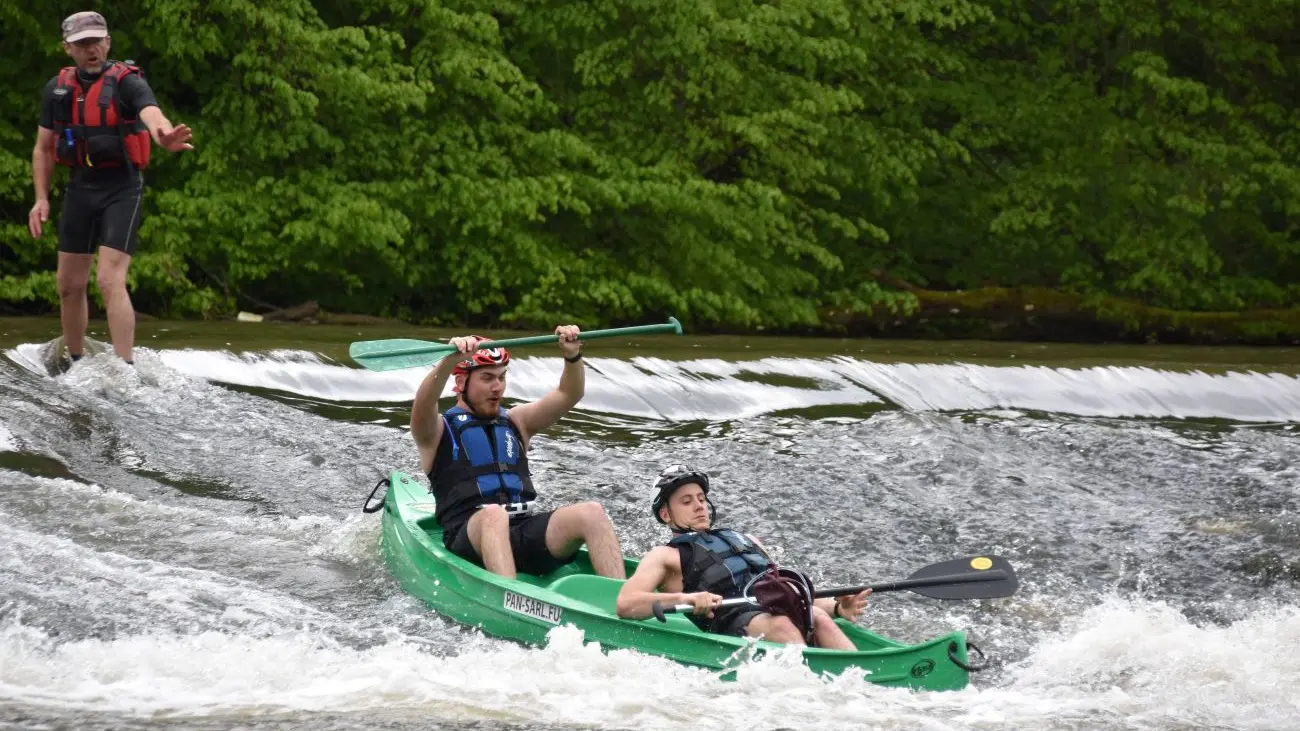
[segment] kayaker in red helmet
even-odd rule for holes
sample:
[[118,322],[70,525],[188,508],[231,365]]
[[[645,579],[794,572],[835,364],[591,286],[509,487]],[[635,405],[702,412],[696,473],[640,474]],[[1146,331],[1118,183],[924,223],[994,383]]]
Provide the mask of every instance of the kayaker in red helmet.
[[[412,409],[411,430],[419,451],[421,467],[428,477],[437,504],[436,517],[444,532],[444,544],[450,551],[499,575],[514,578],[517,571],[543,575],[573,560],[579,547],[586,543],[597,574],[620,579],[626,576],[621,551],[610,520],[599,502],[582,502],[543,512],[534,510],[535,494],[526,454],[531,438],[563,417],[584,395],[585,378],[578,327],[566,324],[555,329],[565,361],[558,387],[534,402],[503,409],[510,354],[503,348],[476,349],[485,338],[474,336],[453,338],[450,342],[458,351],[443,358],[418,387]],[[455,406],[440,414],[437,401],[449,377],[454,379]]]
[[[704,631],[741,636],[760,637],[771,642],[814,645],[821,648],[854,649],[854,644],[834,621],[837,616],[854,622],[865,607],[870,590],[853,595],[813,600],[807,578],[787,569],[778,569],[757,539],[733,530],[714,528],[715,510],[709,498],[709,475],[684,465],[671,465],[656,478],[651,512],[660,523],[668,525],[675,535],[670,541],[647,552],[618,594],[616,610],[620,618],[639,619],[650,617],[653,603],[695,605],[691,620]],[[747,604],[719,607],[723,600],[744,596],[748,594],[768,603],[761,607]]]

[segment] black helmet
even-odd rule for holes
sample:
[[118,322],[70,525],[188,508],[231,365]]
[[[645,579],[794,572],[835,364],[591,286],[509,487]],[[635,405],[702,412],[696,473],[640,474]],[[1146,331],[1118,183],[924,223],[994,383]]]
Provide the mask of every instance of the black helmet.
[[[674,464],[664,469],[656,479],[654,484],[655,496],[652,503],[652,513],[658,522],[665,523],[659,514],[659,510],[678,487],[690,483],[695,483],[700,485],[707,501],[707,496],[709,489],[709,478],[707,474],[682,464]],[[712,503],[709,502],[711,519],[713,514]]]

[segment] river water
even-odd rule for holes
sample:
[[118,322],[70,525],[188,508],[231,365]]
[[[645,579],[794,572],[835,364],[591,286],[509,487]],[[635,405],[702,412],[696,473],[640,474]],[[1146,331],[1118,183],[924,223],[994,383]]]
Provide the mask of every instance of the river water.
[[[486,729],[737,729],[1300,729],[1300,351],[653,336],[587,343],[588,389],[579,410],[534,443],[530,459],[545,501],[601,500],[629,553],[639,553],[666,537],[648,512],[649,482],[665,462],[686,461],[711,471],[721,523],[745,529],[825,586],[901,579],[927,563],[986,551],[1006,556],[1020,572],[1021,590],[1012,599],[947,603],[900,592],[873,597],[863,623],[906,642],[960,627],[996,661],[963,692],[917,693],[812,676],[791,657],[775,656],[743,667],[736,682],[633,652],[603,654],[572,628],[557,629],[543,649],[496,640],[443,619],[401,591],[379,558],[379,517],[358,511],[372,484],[391,469],[419,471],[405,420],[421,370],[376,373],[355,369],[345,356],[350,340],[436,335],[428,331],[211,323],[142,323],[135,370],[107,356],[89,358],[58,379],[41,372],[41,349],[58,331],[54,320],[0,321],[0,729]],[[508,395],[531,400],[554,386],[561,365],[553,345],[517,352]]]

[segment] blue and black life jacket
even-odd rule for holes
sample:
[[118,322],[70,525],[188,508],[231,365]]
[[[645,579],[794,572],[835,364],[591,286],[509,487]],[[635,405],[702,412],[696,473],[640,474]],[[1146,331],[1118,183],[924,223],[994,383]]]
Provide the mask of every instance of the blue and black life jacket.
[[[677,535],[667,544],[678,549],[682,569],[683,591],[687,593],[706,591],[728,598],[740,597],[750,581],[767,570],[771,564],[770,557],[754,542],[742,534],[730,529],[711,529]],[[706,630],[710,619],[690,614],[689,618]]]
[[436,518],[447,528],[446,518],[469,517],[480,505],[503,504],[512,515],[527,515],[531,510],[531,505],[536,496],[531,482],[523,439],[518,429],[508,418],[508,409],[501,409],[494,419],[481,419],[458,405],[444,412],[444,435],[450,450],[439,449],[439,459],[435,459],[429,478],[437,503]]

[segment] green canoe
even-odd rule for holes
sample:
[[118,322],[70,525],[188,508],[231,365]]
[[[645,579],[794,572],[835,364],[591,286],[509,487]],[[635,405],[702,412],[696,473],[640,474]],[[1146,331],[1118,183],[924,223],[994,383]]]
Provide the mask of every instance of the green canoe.
[[[630,649],[692,665],[728,672],[745,659],[783,647],[777,644],[703,632],[681,614],[668,614],[665,621],[620,619],[615,613],[615,600],[623,582],[595,574],[584,550],[574,562],[544,576],[521,574],[514,580],[504,579],[445,550],[441,530],[434,518],[434,499],[418,480],[398,471],[390,475],[382,515],[382,554],[402,588],[448,618],[481,628],[488,635],[543,646],[549,629],[569,623],[584,631],[585,640],[598,642],[604,649]],[[912,646],[895,642],[840,619],[839,624],[859,649],[854,651],[807,648],[803,653],[807,665],[815,672],[827,674],[859,673],[874,684],[930,690],[959,690],[968,684],[967,643],[963,632],[953,632]],[[636,569],[637,561],[625,557],[628,576]]]

